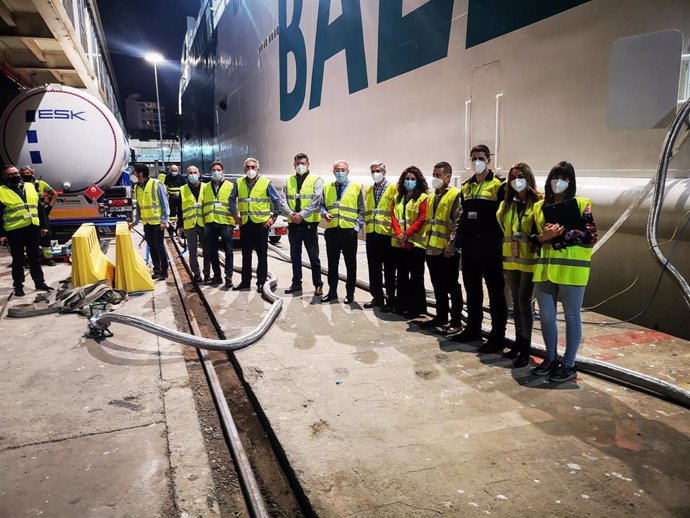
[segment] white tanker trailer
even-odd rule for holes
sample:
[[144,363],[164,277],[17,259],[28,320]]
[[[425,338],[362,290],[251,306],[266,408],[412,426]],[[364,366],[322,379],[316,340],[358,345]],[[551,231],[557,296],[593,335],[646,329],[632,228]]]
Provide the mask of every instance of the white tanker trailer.
[[51,225],[58,235],[71,235],[71,231],[82,223],[91,222],[100,227],[111,227],[118,221],[131,220],[132,214],[131,184],[128,173],[124,173],[129,157],[129,146],[119,122],[106,105],[86,92],[62,85],[51,84],[27,90],[11,101],[0,118],[0,152],[5,163],[20,167],[28,165],[34,169],[36,178],[44,180],[59,193],[59,198],[50,216]]

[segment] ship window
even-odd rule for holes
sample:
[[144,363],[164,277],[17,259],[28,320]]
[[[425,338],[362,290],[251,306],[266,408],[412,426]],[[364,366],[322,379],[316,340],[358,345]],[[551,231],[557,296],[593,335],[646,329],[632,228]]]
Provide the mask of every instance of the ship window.
[[679,95],[678,103],[682,104],[687,101],[690,97],[690,48],[688,53],[682,55]]

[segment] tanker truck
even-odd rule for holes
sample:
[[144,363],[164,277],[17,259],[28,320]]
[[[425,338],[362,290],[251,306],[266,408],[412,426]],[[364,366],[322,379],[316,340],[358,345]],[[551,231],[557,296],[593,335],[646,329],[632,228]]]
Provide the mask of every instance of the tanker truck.
[[43,180],[58,192],[59,197],[50,215],[50,224],[55,238],[62,240],[69,238],[79,225],[89,222],[95,224],[101,233],[109,233],[118,221],[131,221],[133,208],[131,182],[126,168],[129,155],[129,146],[118,119],[102,102],[84,91],[56,84],[50,84],[25,91],[10,102],[0,118],[0,152],[5,163],[20,167],[28,165],[34,169],[36,178]]

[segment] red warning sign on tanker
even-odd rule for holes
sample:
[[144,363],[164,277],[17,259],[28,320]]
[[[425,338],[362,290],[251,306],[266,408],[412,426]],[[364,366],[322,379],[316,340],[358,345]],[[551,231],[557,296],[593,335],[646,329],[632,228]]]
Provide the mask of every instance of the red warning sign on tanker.
[[97,201],[104,193],[104,192],[101,188],[94,184],[93,184],[85,190],[85,196],[94,201]]

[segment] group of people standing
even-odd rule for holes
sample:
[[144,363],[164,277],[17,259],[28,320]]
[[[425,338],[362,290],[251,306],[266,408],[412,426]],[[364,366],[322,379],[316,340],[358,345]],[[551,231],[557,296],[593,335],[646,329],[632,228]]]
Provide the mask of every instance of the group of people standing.
[[[244,161],[244,175],[235,182],[225,179],[221,162],[211,164],[211,181],[202,185],[196,166],[187,168],[186,183],[179,188],[177,232],[187,237],[194,282],[202,282],[197,255],[199,242],[204,249],[203,282],[222,284],[218,247],[225,248],[225,287],[232,287],[232,235],[235,224],[241,224],[242,280],[233,290],[250,289],[253,251],[257,253],[257,290],[261,292],[267,277],[268,230],[280,213],[287,216],[293,279],[285,294],[302,294],[302,248],[307,249],[315,295],[325,303],[338,301],[339,263],[342,254],[346,269],[345,304],[355,302],[358,235],[364,229],[372,299],[363,306],[399,314],[414,320],[428,313],[424,276],[427,266],[436,299],[436,313],[430,320],[414,321],[420,326],[464,343],[481,340],[485,283],[488,292],[491,329],[487,340],[479,349],[480,353],[503,353],[508,315],[505,282],[510,286],[517,339],[504,356],[513,359],[516,368],[529,364],[533,320],[532,297],[537,297],[548,358],[532,372],[559,383],[576,377],[574,363],[582,336],[580,313],[589,271],[591,248],[597,237],[589,199],[577,197],[574,166],[566,162],[558,163],[549,173],[542,198],[529,165],[520,162],[511,167],[507,181],[492,172],[490,148],[480,144],[470,150],[473,175],[458,188],[452,185],[452,166],[445,160],[434,165],[429,185],[418,166],[407,167],[394,182],[389,180],[384,162],[374,161],[370,167],[373,184],[366,188],[349,179],[349,164],[341,159],[333,164],[333,181],[326,183],[310,171],[309,157],[302,152],[293,157],[295,174],[288,177],[281,193],[260,173],[259,161],[252,157]],[[135,224],[141,219],[150,245],[156,279],[168,276],[162,237],[169,212],[166,191],[160,181],[149,179],[146,165],[136,165],[138,185],[135,189],[139,210]],[[566,320],[566,352],[562,363],[557,361],[556,299],[563,301]],[[324,294],[319,256],[318,227],[324,226],[328,266],[328,291]],[[559,207],[570,199],[577,209],[576,222],[567,217],[570,228],[544,213],[567,214]],[[467,321],[463,329],[461,320],[463,297],[458,275],[461,270],[466,296]]]

